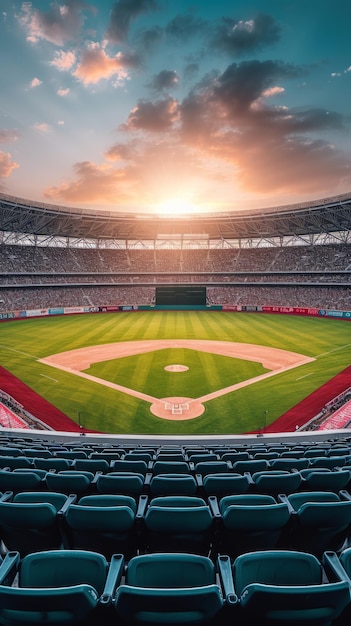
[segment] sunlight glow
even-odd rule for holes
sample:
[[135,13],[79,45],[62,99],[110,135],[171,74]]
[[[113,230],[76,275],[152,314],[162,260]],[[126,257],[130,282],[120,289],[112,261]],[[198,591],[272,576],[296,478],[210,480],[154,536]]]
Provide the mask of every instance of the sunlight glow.
[[182,198],[175,198],[164,201],[157,205],[156,212],[161,217],[180,217],[200,212],[202,210],[190,201],[186,199]]

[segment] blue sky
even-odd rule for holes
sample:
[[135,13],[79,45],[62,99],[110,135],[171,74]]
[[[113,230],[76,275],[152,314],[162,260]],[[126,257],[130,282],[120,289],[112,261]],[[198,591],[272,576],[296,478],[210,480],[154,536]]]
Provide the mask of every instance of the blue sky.
[[205,2],[201,0],[129,0],[85,2],[78,0],[64,2],[1,0],[0,45],[0,192],[55,204],[127,212],[180,214],[201,211],[224,211],[281,205],[345,193],[351,191],[351,46],[350,42],[351,4],[348,0],[248,0]]

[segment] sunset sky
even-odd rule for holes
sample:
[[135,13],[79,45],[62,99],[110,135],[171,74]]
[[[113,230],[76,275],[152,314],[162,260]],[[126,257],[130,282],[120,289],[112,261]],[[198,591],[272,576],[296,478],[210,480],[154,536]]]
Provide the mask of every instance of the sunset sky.
[[126,212],[176,214],[201,211],[226,211],[287,204],[351,192],[351,0],[122,0],[64,1],[35,0],[28,2],[1,0],[0,51],[0,192],[54,204]]

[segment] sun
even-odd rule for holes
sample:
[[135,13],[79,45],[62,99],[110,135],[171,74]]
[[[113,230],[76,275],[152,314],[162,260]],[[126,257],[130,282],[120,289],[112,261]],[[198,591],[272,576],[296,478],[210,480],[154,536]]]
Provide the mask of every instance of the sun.
[[183,198],[173,198],[164,201],[158,204],[156,210],[157,214],[161,217],[181,217],[199,212],[199,207],[187,199]]

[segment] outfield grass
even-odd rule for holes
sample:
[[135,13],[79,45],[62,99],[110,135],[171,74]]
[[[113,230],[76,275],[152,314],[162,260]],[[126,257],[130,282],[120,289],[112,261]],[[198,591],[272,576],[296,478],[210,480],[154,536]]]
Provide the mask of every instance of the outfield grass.
[[[77,422],[79,413],[83,427],[111,433],[160,434],[218,434],[246,432],[261,428],[265,420],[270,423],[350,364],[351,344],[351,324],[337,320],[276,315],[232,313],[199,311],[132,312],[35,319],[0,324],[0,363],[15,375]],[[150,412],[148,403],[112,389],[40,363],[38,359],[60,352],[94,345],[124,341],[180,338],[243,342],[274,347],[297,352],[317,359],[311,363],[254,384],[206,403],[205,413],[195,420],[172,422],[155,417]],[[145,385],[146,392],[157,397],[176,395],[195,397],[226,386],[264,372],[260,364],[189,350],[183,352],[190,374],[168,374],[163,369],[170,356],[161,350],[147,355],[134,356],[94,365],[88,370],[95,375],[135,389],[139,384]],[[171,362],[184,362],[178,353]],[[181,388],[181,376],[187,383]]]

